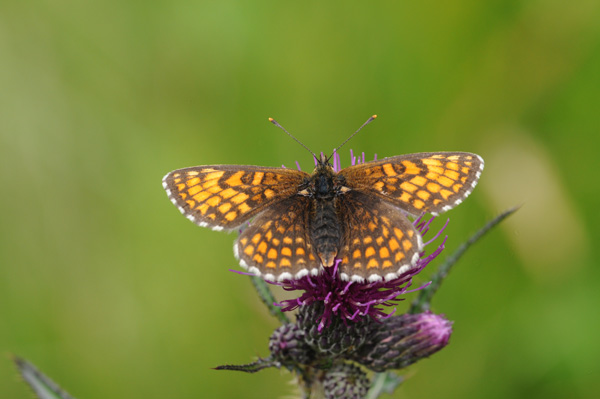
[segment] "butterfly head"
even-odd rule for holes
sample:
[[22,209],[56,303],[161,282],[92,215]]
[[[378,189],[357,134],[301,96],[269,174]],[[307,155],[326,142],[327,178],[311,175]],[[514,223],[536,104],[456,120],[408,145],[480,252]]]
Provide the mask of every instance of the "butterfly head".
[[308,196],[312,198],[326,200],[331,200],[338,195],[347,191],[343,185],[343,178],[334,169],[333,165],[329,162],[332,157],[327,157],[321,154],[321,157],[316,162],[315,168],[312,174],[304,183],[302,188],[299,192],[300,195]]

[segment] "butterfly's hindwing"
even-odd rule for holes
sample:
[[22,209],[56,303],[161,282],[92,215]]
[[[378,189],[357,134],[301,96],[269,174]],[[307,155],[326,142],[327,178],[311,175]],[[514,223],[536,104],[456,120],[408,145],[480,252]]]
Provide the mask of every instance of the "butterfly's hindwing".
[[402,155],[388,158],[381,160],[368,162],[343,169],[339,174],[346,179],[346,184],[349,188],[367,193],[371,193],[397,206],[414,215],[419,215],[424,212],[437,215],[450,209],[461,203],[472,191],[477,183],[484,165],[482,158],[475,154],[460,152],[441,152],[437,153],[421,153]]
[[415,265],[423,246],[421,236],[402,211],[376,197],[356,191],[350,191],[339,200],[340,214],[344,216],[340,223],[344,224],[345,236],[338,257],[343,260],[340,265],[340,271],[342,278],[346,280],[367,281],[390,280],[409,270]]
[[250,226],[244,229],[234,245],[234,251],[239,260],[241,265],[253,273],[262,275],[266,279],[272,281],[280,281],[286,279],[298,279],[310,273],[314,275],[318,273],[321,262],[316,258],[307,230],[311,199],[303,196],[297,195],[286,199],[271,206],[253,220]]
[[249,166],[225,165],[211,165],[194,167],[176,170],[166,175],[163,180],[163,185],[171,200],[186,217],[200,226],[208,226],[216,230],[236,228],[269,206],[296,193],[298,185],[309,175],[304,172],[290,169]]

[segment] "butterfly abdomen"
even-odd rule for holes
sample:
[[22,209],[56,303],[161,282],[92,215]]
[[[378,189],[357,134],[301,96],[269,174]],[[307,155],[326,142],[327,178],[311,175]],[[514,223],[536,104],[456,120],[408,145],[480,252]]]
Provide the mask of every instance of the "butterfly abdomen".
[[333,200],[314,199],[312,216],[310,222],[310,237],[316,251],[324,266],[328,267],[333,265],[334,259],[338,252],[343,234],[342,227],[337,214]]

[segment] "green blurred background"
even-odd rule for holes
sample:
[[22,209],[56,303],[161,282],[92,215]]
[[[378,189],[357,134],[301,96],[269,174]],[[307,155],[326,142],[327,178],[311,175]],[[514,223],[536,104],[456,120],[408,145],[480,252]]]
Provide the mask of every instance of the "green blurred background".
[[210,370],[223,363],[245,363],[267,353],[267,338],[278,323],[265,312],[247,278],[227,271],[236,266],[231,247],[235,237],[194,226],[173,207],[161,187],[161,176],[173,169],[200,164],[225,163],[277,166],[299,160],[304,169],[311,169],[311,156],[266,120],[273,116],[314,151],[331,151],[373,113],[381,116],[345,147],[366,152],[368,158],[423,151],[460,150],[480,153],[487,162],[480,184],[468,201],[449,213],[447,254],[489,219],[510,206],[523,204],[520,211],[476,246],[462,260],[433,302],[434,310],[455,321],[451,344],[443,351],[401,372],[409,378],[393,398],[592,398],[600,395],[600,311],[598,250],[600,143],[600,2],[593,0],[366,2],[324,1],[35,1],[2,0],[0,10],[0,292],[0,398],[30,398],[30,394],[17,377],[7,355],[13,352],[32,361],[78,398],[288,398],[293,392],[290,374],[272,368],[253,375]]

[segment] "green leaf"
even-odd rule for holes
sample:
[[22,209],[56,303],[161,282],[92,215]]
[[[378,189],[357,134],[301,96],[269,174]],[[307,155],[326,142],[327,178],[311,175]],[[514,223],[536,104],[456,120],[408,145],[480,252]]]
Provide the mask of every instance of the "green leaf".
[[275,361],[269,357],[265,359],[259,359],[255,362],[249,364],[241,365],[226,365],[218,366],[213,369],[218,370],[229,370],[240,371],[248,373],[254,373],[261,370],[265,368],[274,367],[279,367],[279,363]]

